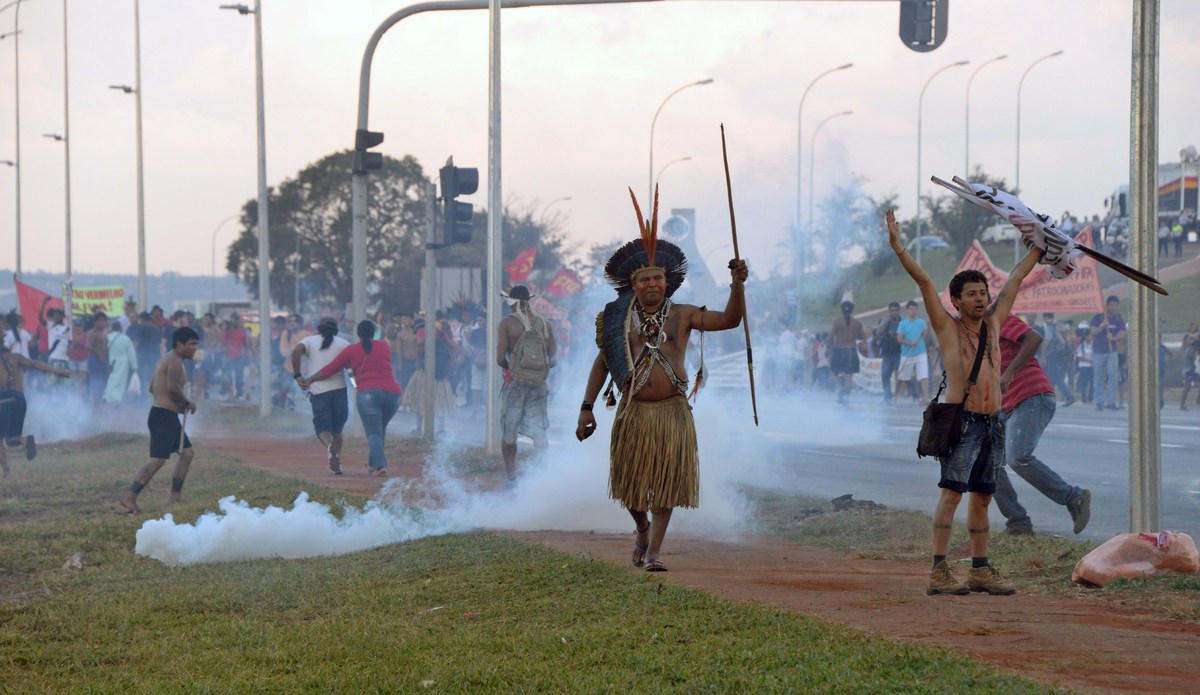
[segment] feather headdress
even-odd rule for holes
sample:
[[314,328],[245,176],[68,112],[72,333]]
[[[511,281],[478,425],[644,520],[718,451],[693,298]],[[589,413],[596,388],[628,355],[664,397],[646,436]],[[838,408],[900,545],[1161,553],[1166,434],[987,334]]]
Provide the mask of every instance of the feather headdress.
[[604,266],[606,278],[620,296],[632,292],[632,278],[639,271],[651,267],[663,269],[667,283],[665,294],[669,298],[683,282],[687,271],[687,262],[683,251],[673,243],[658,239],[658,190],[656,186],[652,214],[649,219],[644,218],[636,197],[631,188],[630,194],[637,217],[640,237],[621,246],[610,258]]

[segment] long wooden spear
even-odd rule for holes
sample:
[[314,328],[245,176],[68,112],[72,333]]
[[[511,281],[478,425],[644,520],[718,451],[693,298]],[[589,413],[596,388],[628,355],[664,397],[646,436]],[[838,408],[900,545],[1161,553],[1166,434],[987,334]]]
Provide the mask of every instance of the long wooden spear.
[[[730,174],[726,145],[724,126],[722,122],[720,126],[723,159],[731,226],[732,242],[734,254],[734,261],[730,263],[731,270],[735,263],[741,260],[739,251]],[[743,294],[743,324],[745,332],[745,337],[750,390],[754,422],[757,427],[759,423],[757,411],[753,365],[753,359],[746,299]]]

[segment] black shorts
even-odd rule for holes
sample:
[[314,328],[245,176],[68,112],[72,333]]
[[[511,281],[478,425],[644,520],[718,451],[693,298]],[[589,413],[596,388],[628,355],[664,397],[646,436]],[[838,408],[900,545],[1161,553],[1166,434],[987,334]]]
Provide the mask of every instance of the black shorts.
[[349,411],[348,406],[347,389],[339,388],[311,396],[312,418],[315,433],[327,432],[334,434],[342,434],[344,426],[347,421]]
[[[181,451],[180,442],[182,427],[178,414],[161,407],[153,406],[150,411],[147,422],[150,435],[150,458],[164,460],[169,459],[172,454]],[[184,433],[182,449],[187,449],[192,447],[190,440]]]
[[12,438],[21,436],[23,432],[23,426],[26,415],[27,405],[24,393],[16,390],[2,390],[0,394],[0,438]]
[[833,374],[857,374],[860,370],[859,355],[856,348],[834,348],[831,359],[830,369]]

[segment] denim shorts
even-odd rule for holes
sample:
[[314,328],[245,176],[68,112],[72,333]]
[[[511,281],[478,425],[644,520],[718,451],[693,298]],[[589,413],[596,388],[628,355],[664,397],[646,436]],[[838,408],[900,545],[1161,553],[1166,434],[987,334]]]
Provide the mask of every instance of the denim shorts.
[[312,418],[314,428],[317,433],[326,432],[333,434],[341,434],[348,418],[348,407],[347,390],[342,387],[311,396]]
[[996,470],[1004,464],[1005,453],[1004,440],[1004,426],[998,414],[989,416],[964,410],[961,439],[948,456],[939,459],[941,466],[941,478],[938,487],[961,493],[965,492],[994,493],[996,488]]

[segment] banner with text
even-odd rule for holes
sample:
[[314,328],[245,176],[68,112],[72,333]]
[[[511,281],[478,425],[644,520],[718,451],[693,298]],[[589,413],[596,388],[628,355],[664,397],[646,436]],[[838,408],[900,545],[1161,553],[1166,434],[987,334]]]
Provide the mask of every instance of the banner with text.
[[[1096,313],[1104,310],[1103,296],[1096,260],[1084,256],[1075,259],[1076,270],[1064,279],[1052,278],[1046,265],[1037,265],[1022,283],[1011,311],[1019,314],[1051,312],[1058,314],[1073,314]],[[1008,273],[992,263],[987,253],[976,239],[964,255],[955,272],[970,269],[980,270],[988,279],[993,299],[1008,278]],[[1092,228],[1088,226],[1074,238],[1076,242],[1089,247],[1093,247]],[[948,311],[954,312],[947,287],[941,294],[942,301]]]
[[123,286],[104,286],[86,287],[74,286],[72,290],[72,304],[71,313],[75,315],[89,314],[98,309],[110,317],[122,314],[124,310],[125,298],[125,290]]

